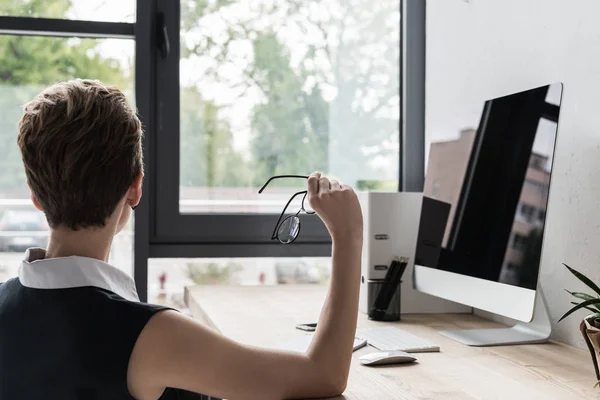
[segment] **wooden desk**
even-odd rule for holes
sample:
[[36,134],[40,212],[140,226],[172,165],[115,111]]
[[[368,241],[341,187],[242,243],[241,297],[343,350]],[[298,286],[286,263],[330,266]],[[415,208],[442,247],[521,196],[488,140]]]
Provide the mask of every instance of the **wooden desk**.
[[[347,391],[337,399],[358,400],[442,399],[446,400],[497,399],[556,399],[563,400],[600,398],[600,389],[594,389],[595,378],[589,352],[553,342],[547,344],[495,347],[469,347],[439,335],[437,331],[449,329],[498,327],[496,323],[467,314],[441,315],[406,315],[398,323],[379,323],[369,320],[361,312],[358,319],[358,327],[389,326],[393,325],[440,345],[441,353],[417,353],[418,363],[379,367],[365,367],[359,364],[355,357],[374,351],[371,347],[355,351]],[[294,326],[299,323],[316,322],[326,293],[326,287],[316,286],[199,286],[186,288],[185,300],[193,316],[214,327],[235,340],[252,345],[273,346],[301,334]]]

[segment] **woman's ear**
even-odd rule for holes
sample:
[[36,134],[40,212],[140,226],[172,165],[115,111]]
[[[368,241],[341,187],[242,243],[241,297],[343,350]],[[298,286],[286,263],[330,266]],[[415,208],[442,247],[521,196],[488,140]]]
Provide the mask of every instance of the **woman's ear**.
[[44,212],[42,205],[41,205],[33,191],[32,191],[30,187],[30,197],[34,206],[39,210],[39,211]]
[[142,193],[143,173],[140,173],[134,180],[131,185],[128,191],[127,198],[128,203],[131,208],[135,209],[139,203],[141,199]]

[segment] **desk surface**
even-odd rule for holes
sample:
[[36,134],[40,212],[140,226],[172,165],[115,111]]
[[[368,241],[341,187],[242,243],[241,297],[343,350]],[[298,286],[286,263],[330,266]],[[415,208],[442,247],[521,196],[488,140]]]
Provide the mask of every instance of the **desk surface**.
[[[348,386],[343,396],[337,398],[350,400],[453,399],[467,400],[476,399],[558,399],[562,400],[600,398],[600,389],[593,389],[595,378],[589,352],[552,342],[546,344],[496,347],[469,347],[439,335],[438,331],[448,329],[490,328],[501,326],[473,315],[462,314],[442,315],[405,315],[398,323],[380,323],[369,320],[360,312],[358,319],[358,327],[396,326],[439,345],[442,352],[417,354],[418,363],[378,367],[363,367],[358,362],[356,357],[373,351],[371,347],[360,349],[354,353]],[[301,334],[294,326],[299,323],[317,322],[327,289],[322,286],[284,286],[198,286],[186,288],[185,300],[193,316],[235,340],[252,345],[273,346]]]

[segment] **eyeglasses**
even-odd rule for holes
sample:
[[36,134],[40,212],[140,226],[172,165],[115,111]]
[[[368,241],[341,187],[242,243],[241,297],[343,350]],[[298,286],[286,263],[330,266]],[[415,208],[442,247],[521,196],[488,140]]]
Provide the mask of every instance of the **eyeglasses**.
[[[277,240],[283,244],[289,244],[295,241],[299,234],[300,230],[300,220],[299,215],[302,211],[309,215],[315,214],[315,212],[311,210],[310,211],[305,208],[305,204],[308,191],[306,190],[295,193],[286,204],[281,214],[280,215],[272,235],[271,240]],[[294,215],[290,215],[284,218],[284,216],[288,207],[294,199],[301,195],[303,196],[300,210]],[[308,179],[308,176],[300,175],[280,175],[271,177],[261,188],[258,193],[262,193],[269,183],[275,179],[290,178],[295,178]]]

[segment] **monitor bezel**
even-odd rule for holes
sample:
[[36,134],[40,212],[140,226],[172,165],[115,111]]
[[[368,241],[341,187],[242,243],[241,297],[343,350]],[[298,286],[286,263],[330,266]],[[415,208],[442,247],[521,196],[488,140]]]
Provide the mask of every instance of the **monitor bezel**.
[[[552,163],[552,171],[549,182],[548,196],[542,241],[540,264],[538,269],[536,290],[447,271],[429,267],[415,263],[413,274],[413,288],[420,292],[482,310],[523,322],[531,322],[533,318],[536,299],[536,291],[539,290],[541,272],[544,261],[545,246],[548,226],[548,216],[551,210],[552,178],[554,171],[556,151],[560,119],[557,123],[554,144]],[[564,89],[562,81],[507,94],[510,95],[546,86],[560,85],[559,107],[562,107],[562,97]]]

